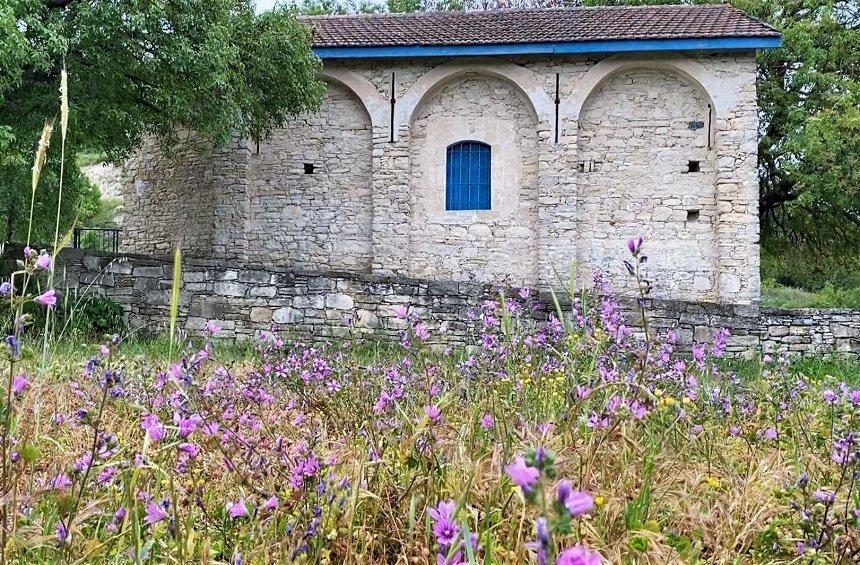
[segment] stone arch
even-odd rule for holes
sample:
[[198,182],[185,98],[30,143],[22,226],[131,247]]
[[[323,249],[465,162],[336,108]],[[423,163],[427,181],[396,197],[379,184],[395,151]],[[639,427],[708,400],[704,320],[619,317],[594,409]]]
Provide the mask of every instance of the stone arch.
[[[505,77],[480,71],[476,72],[453,72],[436,88],[427,91],[411,115],[408,131],[410,174],[409,273],[417,277],[504,283],[515,285],[535,285],[537,280],[538,147],[540,142],[538,117],[522,89]],[[491,149],[491,204],[489,210],[445,210],[447,146],[465,140],[473,140],[489,145]]]
[[420,77],[397,102],[395,113],[395,134],[401,125],[410,124],[414,118],[414,114],[424,101],[452,81],[469,73],[475,73],[495,77],[508,83],[518,90],[530,104],[530,111],[538,122],[551,123],[554,115],[553,102],[534,73],[526,68],[509,63],[490,59],[465,62],[452,61],[435,67]]
[[355,72],[346,69],[336,68],[323,68],[319,74],[322,79],[339,83],[351,90],[360,101],[369,115],[372,126],[379,127],[387,125],[389,108],[387,103],[381,98],[378,90],[375,85]]
[[718,77],[693,59],[679,53],[665,53],[663,54],[639,54],[635,55],[621,54],[608,57],[595,64],[576,84],[570,95],[562,101],[560,111],[563,116],[574,120],[578,120],[584,104],[592,93],[605,80],[623,70],[634,68],[643,68],[660,70],[678,76],[692,82],[709,100],[715,114],[715,118],[724,119],[737,104],[741,84],[732,84],[736,77]]
[[249,259],[306,270],[335,270],[364,273],[370,272],[372,257],[372,184],[373,116],[363,98],[349,85],[335,77],[323,76],[329,83],[318,111],[291,118],[251,152],[251,172],[248,192],[249,212],[246,233]]
[[640,234],[648,239],[649,271],[655,282],[655,296],[711,301],[717,297],[718,264],[716,238],[718,221],[717,196],[717,153],[713,144],[714,101],[698,81],[662,62],[639,64],[625,59],[594,74],[583,88],[588,94],[577,107],[577,206],[580,232],[577,255],[585,274],[599,269],[608,272],[611,281],[619,281],[622,292],[633,292],[633,285],[620,260],[625,251],[624,240]]

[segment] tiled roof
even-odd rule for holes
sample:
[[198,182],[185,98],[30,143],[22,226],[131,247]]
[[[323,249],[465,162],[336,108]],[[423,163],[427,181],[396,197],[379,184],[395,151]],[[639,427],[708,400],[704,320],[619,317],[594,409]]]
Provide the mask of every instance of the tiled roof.
[[709,4],[623,7],[593,7],[460,12],[426,12],[422,13],[345,15],[304,17],[300,19],[313,28],[313,47],[356,47],[478,45],[599,41],[614,40],[709,38],[740,37],[779,37],[779,33],[771,27],[728,5]]

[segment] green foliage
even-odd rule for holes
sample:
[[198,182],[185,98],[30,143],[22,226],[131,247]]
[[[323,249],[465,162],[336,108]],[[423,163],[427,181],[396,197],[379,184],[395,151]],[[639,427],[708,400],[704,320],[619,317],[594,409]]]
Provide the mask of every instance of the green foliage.
[[125,328],[122,305],[108,298],[92,295],[88,295],[76,303],[69,311],[65,312],[72,333],[98,338],[108,335],[121,334]]
[[809,247],[812,252],[851,261],[857,258],[856,244],[860,241],[860,177],[856,165],[860,152],[860,7],[856,0],[736,0],[736,6],[774,25],[783,33],[784,48],[759,52],[758,100],[760,109],[759,173],[763,242],[766,247],[778,246],[785,241]]
[[811,291],[782,285],[772,280],[765,280],[762,289],[762,306],[784,308],[845,308],[860,309],[860,288],[838,288],[829,283],[817,291]]
[[[6,238],[21,237],[26,228],[33,146],[45,118],[56,115],[59,77],[64,61],[69,71],[70,129],[67,150],[72,156],[82,149],[104,153],[110,160],[120,160],[146,135],[160,136],[168,146],[179,130],[193,130],[217,144],[233,133],[261,139],[290,116],[317,107],[324,87],[315,77],[320,64],[310,51],[308,32],[287,8],[255,14],[250,0],[177,0],[173,1],[115,0],[94,3],[70,0],[6,0],[0,8],[0,209]],[[49,240],[53,234],[60,152],[51,150],[36,199],[34,240]],[[78,165],[67,163],[60,231],[67,229],[79,211],[80,202],[92,199],[92,190],[79,171]]]

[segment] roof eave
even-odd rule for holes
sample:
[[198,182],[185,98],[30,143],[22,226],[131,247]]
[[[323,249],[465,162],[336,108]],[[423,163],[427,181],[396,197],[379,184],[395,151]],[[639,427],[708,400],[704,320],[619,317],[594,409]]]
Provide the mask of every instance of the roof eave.
[[648,39],[531,43],[450,45],[374,46],[314,47],[313,51],[321,59],[419,58],[425,57],[532,55],[580,54],[680,51],[747,51],[761,49],[773,49],[781,47],[782,41],[781,36],[764,36],[750,37],[731,37],[670,39]]

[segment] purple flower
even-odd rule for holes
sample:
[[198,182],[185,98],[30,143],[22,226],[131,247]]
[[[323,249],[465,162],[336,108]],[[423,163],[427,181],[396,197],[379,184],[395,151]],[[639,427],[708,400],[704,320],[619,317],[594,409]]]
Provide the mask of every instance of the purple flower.
[[141,428],[146,431],[152,441],[157,442],[161,441],[165,436],[166,432],[157,415],[153,414],[148,414],[142,419]]
[[273,511],[277,509],[279,502],[277,496],[273,495],[266,500],[262,506],[260,510],[267,511]]
[[198,424],[203,420],[201,416],[195,414],[187,418],[180,419],[177,423],[180,437],[186,438],[196,430]]
[[43,251],[38,257],[35,264],[36,269],[45,270],[49,269],[51,262],[51,256],[47,252]]
[[237,502],[233,503],[229,502],[227,504],[228,513],[231,518],[236,518],[247,517],[249,513],[244,500],[240,498]]
[[7,297],[11,294],[12,290],[12,284],[8,281],[4,281],[0,286],[0,296]]
[[835,404],[838,400],[838,395],[833,391],[829,389],[822,392],[822,397],[824,401],[830,404]]
[[456,503],[452,501],[441,502],[435,507],[428,507],[427,512],[429,516],[434,523],[433,530],[434,535],[438,544],[446,547],[451,545],[458,537],[460,529],[453,521],[453,516],[456,509]]
[[592,496],[586,492],[582,491],[578,491],[570,494],[567,498],[564,505],[572,517],[578,517],[589,512],[594,506],[594,500]]
[[59,473],[54,479],[49,482],[48,488],[54,490],[65,490],[72,486],[72,481],[69,476],[64,473]]
[[566,505],[567,501],[571,494],[572,490],[571,486],[569,481],[564,480],[559,483],[557,490],[556,499],[559,505],[564,506]]
[[522,456],[518,456],[514,461],[506,467],[506,471],[512,482],[521,488],[525,494],[529,494],[538,480],[540,471],[536,468],[528,466]]
[[556,565],[600,565],[602,561],[599,554],[592,552],[582,546],[574,546],[574,547],[563,551],[557,558]]
[[55,290],[51,289],[34,298],[34,301],[38,304],[49,307],[52,307],[56,305],[56,294]]
[[394,313],[395,317],[402,320],[407,318],[408,312],[408,307],[403,305],[395,307]]
[[639,252],[644,242],[644,239],[641,235],[636,238],[631,238],[627,240],[627,245],[628,249],[632,255],[636,256]]
[[488,412],[484,413],[480,421],[481,427],[487,430],[494,428],[494,419],[492,415]]
[[424,407],[424,412],[430,421],[435,424],[441,422],[441,410],[438,406],[432,405],[428,405]]
[[212,320],[208,320],[206,324],[206,331],[212,335],[218,334],[222,329],[222,327]]
[[200,448],[196,444],[188,442],[183,442],[178,445],[177,448],[180,453],[186,456],[191,459],[196,458],[200,452]]
[[150,500],[146,508],[145,524],[152,525],[167,519],[168,515],[164,507],[164,503],[160,504]]
[[14,377],[12,384],[12,392],[17,396],[21,395],[29,388],[30,382],[21,374],[19,374]]
[[67,542],[69,538],[69,533],[66,527],[62,521],[58,521],[55,529],[56,537],[60,544],[63,544]]
[[830,492],[819,490],[817,490],[812,493],[812,498],[818,502],[821,502],[827,505],[832,504],[835,499],[835,494]]
[[778,436],[777,431],[775,427],[770,427],[765,430],[764,435],[765,439],[770,440],[776,440]]

